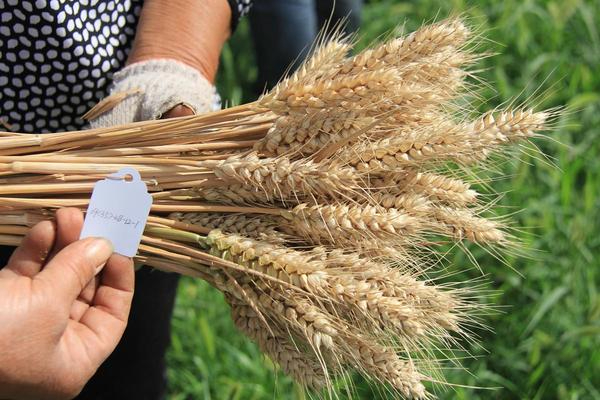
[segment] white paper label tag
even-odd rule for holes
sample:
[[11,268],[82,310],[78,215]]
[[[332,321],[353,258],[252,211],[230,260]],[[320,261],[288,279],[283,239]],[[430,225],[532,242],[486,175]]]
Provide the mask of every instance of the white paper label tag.
[[[86,214],[82,231],[80,235],[80,239],[88,237],[102,237],[111,241],[115,252],[132,258],[137,252],[150,210],[152,203],[152,197],[148,194],[146,186],[137,170],[128,167],[120,170],[95,184],[89,205]],[[130,181],[124,179],[128,175],[132,177]]]

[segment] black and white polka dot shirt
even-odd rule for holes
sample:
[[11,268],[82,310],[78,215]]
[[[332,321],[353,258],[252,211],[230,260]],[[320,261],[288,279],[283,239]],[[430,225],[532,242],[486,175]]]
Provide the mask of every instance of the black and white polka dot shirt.
[[[112,75],[124,66],[134,38],[143,0],[0,0],[0,112],[1,130],[24,132],[50,132],[81,129],[86,123],[79,117],[106,96]],[[228,0],[232,10],[232,27],[249,10],[251,0]]]

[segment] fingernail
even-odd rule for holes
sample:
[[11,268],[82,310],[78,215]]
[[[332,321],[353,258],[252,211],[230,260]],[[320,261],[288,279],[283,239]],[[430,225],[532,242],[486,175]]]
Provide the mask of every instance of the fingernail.
[[84,251],[87,257],[97,257],[99,253],[102,254],[106,254],[107,258],[113,251],[113,247],[112,243],[108,240],[104,238],[94,238],[86,247]]
[[[86,257],[98,257],[98,253],[103,254],[108,258],[113,251],[113,247],[112,242],[106,239],[102,238],[95,238],[85,247],[85,253]],[[104,262],[95,268],[95,275],[99,274],[107,263]]]
[[103,269],[105,267],[106,263],[102,263],[102,264],[97,267],[96,268],[94,276],[95,274],[95,276],[99,274]]

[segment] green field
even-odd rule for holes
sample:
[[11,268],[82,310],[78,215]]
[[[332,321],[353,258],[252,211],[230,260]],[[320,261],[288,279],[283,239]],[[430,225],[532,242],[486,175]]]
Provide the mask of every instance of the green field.
[[[523,242],[531,250],[528,258],[508,258],[512,269],[481,251],[473,249],[488,280],[485,288],[493,291],[490,301],[500,306],[499,312],[485,318],[490,330],[477,331],[482,347],[473,346],[469,349],[475,357],[462,360],[465,370],[453,369],[445,373],[449,382],[471,387],[433,388],[440,398],[600,399],[600,172],[600,0],[503,0],[462,1],[458,0],[423,0],[419,1],[373,1],[366,5],[360,39],[362,46],[404,24],[405,31],[411,31],[423,23],[461,12],[483,32],[482,50],[498,54],[479,63],[480,74],[491,86],[480,91],[485,101],[480,110],[491,108],[514,99],[522,101],[533,97],[538,109],[564,105],[568,111],[555,122],[556,129],[548,134],[553,139],[535,141],[548,157],[521,155],[502,166],[507,178],[493,183],[494,191],[505,194],[500,202],[503,213],[511,213],[516,226],[524,227]],[[247,340],[233,328],[228,309],[219,293],[202,282],[184,279],[180,287],[173,323],[172,346],[168,356],[171,399],[297,399],[311,398],[283,375]],[[242,24],[223,54],[219,84],[223,98],[230,103],[252,100],[250,87],[256,73],[246,25]],[[461,280],[480,276],[462,253],[456,252],[451,266]],[[357,380],[357,398],[382,398],[375,390]]]

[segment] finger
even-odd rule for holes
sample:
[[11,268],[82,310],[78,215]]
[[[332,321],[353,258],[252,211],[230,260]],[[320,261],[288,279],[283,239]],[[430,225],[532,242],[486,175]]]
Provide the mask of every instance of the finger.
[[[79,238],[83,223],[83,214],[78,208],[63,208],[56,211],[57,231],[57,239],[51,257],[52,257],[65,247]],[[71,307],[70,318],[78,321],[88,308],[92,300],[96,290],[98,279],[94,277],[82,291]]]
[[80,235],[83,224],[83,214],[78,208],[61,208],[56,213],[56,224],[57,228],[56,237],[56,242],[52,251],[52,253],[49,259],[51,259],[59,252],[68,245],[78,240]]
[[34,284],[43,286],[43,290],[50,290],[58,301],[62,301],[70,306],[88,284],[94,277],[97,271],[109,258],[113,251],[111,243],[105,239],[99,238],[88,238],[72,243],[63,249],[49,262],[39,274],[34,277]]
[[13,253],[9,260],[5,270],[24,276],[33,277],[40,271],[54,243],[56,235],[56,225],[51,221],[42,221],[34,226],[28,233],[23,240],[20,245]]
[[128,317],[134,290],[135,272],[133,266],[133,260],[127,257],[117,254],[113,254],[109,259],[102,273],[99,286],[92,302],[92,307],[99,307],[105,312],[122,321],[126,321]]
[[88,284],[83,290],[75,301],[73,302],[69,316],[71,320],[79,321],[83,315],[91,305],[97,289],[100,284],[100,276],[98,273]]
[[87,348],[97,352],[96,358],[100,359],[103,354],[110,352],[116,347],[126,327],[132,301],[134,289],[134,275],[133,260],[115,253],[109,259],[102,273],[101,281],[92,304],[80,319],[80,323],[89,329],[90,334],[81,337],[88,342]]
[[172,118],[195,115],[195,112],[189,107],[183,104],[179,104],[168,111],[161,116],[162,119]]

